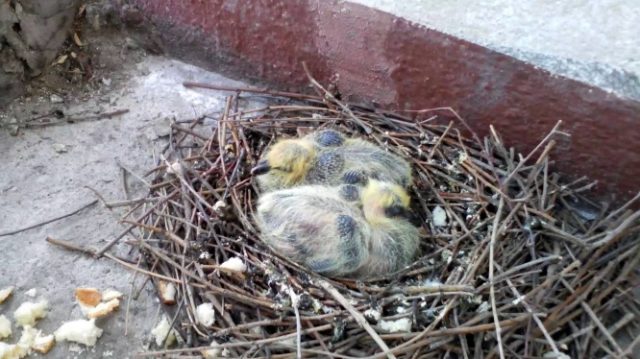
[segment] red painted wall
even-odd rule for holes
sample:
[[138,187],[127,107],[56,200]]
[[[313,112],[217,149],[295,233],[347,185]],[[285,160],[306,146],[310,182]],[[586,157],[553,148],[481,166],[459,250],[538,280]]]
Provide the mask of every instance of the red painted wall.
[[481,136],[486,134],[491,123],[498,129],[507,143],[527,152],[560,120],[565,121],[564,130],[572,135],[571,139],[561,140],[554,154],[557,169],[570,176],[587,175],[600,181],[599,191],[606,197],[628,198],[640,189],[640,103],[619,97],[582,83],[556,76],[528,64],[454,37],[421,27],[389,14],[355,4],[333,1],[235,0],[129,0],[123,9],[124,18],[135,19],[136,25],[153,29],[153,35],[170,54],[214,70],[288,90],[303,90],[308,83],[300,64],[305,60],[313,73],[322,83],[334,78],[343,96],[358,101],[375,102],[384,107],[402,110],[449,106],[457,110]]

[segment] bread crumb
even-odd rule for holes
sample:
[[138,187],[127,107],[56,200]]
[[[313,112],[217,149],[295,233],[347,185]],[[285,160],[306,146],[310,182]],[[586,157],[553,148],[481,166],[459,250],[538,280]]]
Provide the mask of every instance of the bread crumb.
[[27,325],[23,329],[21,336],[14,350],[14,358],[23,358],[31,353],[31,348],[36,338],[40,333],[40,331],[36,329],[31,326]]
[[108,289],[102,292],[102,301],[108,302],[109,301],[113,299],[119,299],[123,297],[122,293],[116,290],[112,289]]
[[245,272],[247,268],[241,258],[237,257],[232,257],[220,265],[219,268],[220,270],[234,272],[243,273]]
[[202,355],[204,359],[212,359],[219,358],[223,356],[223,350],[219,347],[219,343],[217,341],[213,340],[210,345],[211,349],[203,350],[201,351],[201,355]]
[[173,305],[177,302],[175,300],[176,292],[176,288],[173,283],[160,280],[158,283],[158,290],[159,296],[163,304],[168,305]]
[[55,338],[53,334],[48,335],[44,336],[40,331],[34,341],[31,348],[37,352],[44,354],[48,353],[55,344]]
[[12,335],[11,323],[4,315],[0,315],[0,339],[3,339],[8,337]]
[[198,323],[202,324],[203,326],[207,327],[211,326],[214,322],[215,318],[215,312],[212,303],[203,303],[198,305],[196,309],[196,315]]
[[103,317],[109,314],[118,308],[120,303],[119,299],[115,298],[107,302],[103,302],[92,308],[85,313],[88,318],[93,319]]
[[9,344],[4,342],[0,342],[0,359],[15,359],[20,358],[19,354],[19,350],[20,350],[18,346],[14,344]]
[[35,298],[37,294],[37,290],[36,288],[32,288],[25,292],[26,297],[27,296],[33,298]]
[[407,318],[403,318],[395,320],[390,321],[384,320],[380,320],[379,326],[382,332],[389,333],[406,332],[410,332],[412,326],[411,319]]
[[94,346],[97,340],[102,334],[103,330],[95,326],[95,320],[86,320],[81,319],[77,320],[65,322],[54,332],[54,334],[56,341],[69,341],[79,343],[88,346]]
[[0,304],[1,304],[13,293],[14,289],[13,285],[0,290]]
[[81,306],[90,307],[94,307],[100,303],[102,299],[102,295],[98,289],[86,287],[82,287],[75,290],[75,296],[76,300]]
[[46,316],[46,312],[48,308],[48,303],[46,300],[42,300],[36,303],[30,302],[26,302],[22,303],[14,313],[14,317],[19,325],[24,326],[28,325],[33,326],[37,320]]
[[153,336],[158,347],[162,347],[164,342],[166,348],[170,346],[176,341],[175,329],[171,329],[170,324],[165,314],[164,314],[160,322],[152,329],[151,333]]

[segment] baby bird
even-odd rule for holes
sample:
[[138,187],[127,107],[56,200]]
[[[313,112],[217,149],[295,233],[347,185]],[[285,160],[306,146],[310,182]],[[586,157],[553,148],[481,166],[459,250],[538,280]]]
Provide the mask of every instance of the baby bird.
[[258,201],[256,222],[261,231],[261,239],[279,253],[295,262],[306,265],[315,272],[333,277],[349,277],[362,279],[389,274],[411,263],[419,248],[419,231],[409,220],[409,197],[402,187],[396,184],[370,179],[364,188],[348,184],[335,187],[319,185],[308,185],[270,192],[261,196]]
[[369,178],[395,183],[403,187],[409,186],[411,182],[411,166],[399,156],[384,150],[365,140],[346,138],[340,133],[334,130],[323,130],[311,133],[301,138],[280,140],[268,150],[252,172],[257,178],[260,189],[266,192],[279,189],[308,184],[336,185],[343,184],[365,184]]

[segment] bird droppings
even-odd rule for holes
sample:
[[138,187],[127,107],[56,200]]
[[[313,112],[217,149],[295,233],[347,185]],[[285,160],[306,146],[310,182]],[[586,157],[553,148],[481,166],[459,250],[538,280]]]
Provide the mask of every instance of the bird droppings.
[[441,207],[440,206],[436,206],[433,210],[433,215],[432,222],[435,227],[445,227],[447,224],[447,215],[445,210]]
[[370,322],[375,323],[376,323],[381,319],[382,313],[378,310],[371,308],[363,312],[363,314]]

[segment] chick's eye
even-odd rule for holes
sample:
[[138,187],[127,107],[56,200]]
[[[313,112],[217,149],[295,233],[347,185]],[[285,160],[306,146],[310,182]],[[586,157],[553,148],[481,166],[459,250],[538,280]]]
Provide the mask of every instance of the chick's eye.
[[385,208],[385,215],[389,217],[400,217],[407,218],[411,215],[407,209],[400,206],[395,205]]

